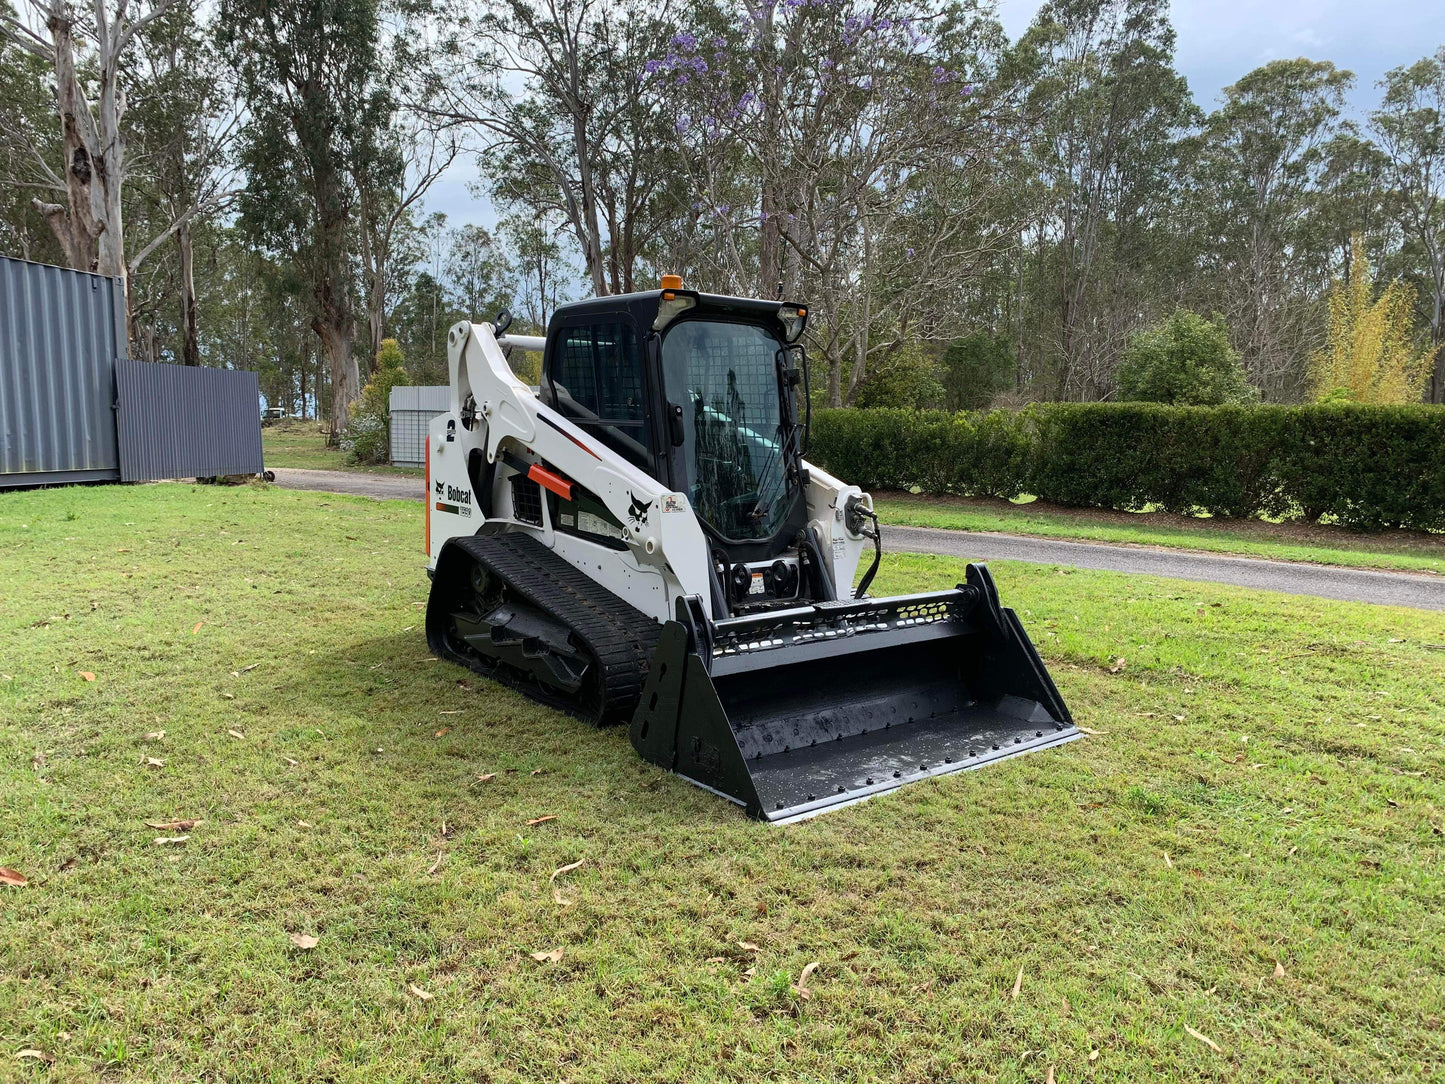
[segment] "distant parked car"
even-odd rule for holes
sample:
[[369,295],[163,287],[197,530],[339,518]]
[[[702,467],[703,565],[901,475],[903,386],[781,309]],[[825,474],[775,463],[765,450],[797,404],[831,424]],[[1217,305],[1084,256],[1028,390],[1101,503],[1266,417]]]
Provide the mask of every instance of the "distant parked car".
[[263,423],[271,421],[278,421],[286,418],[287,414],[285,409],[280,407],[270,407],[261,412],[261,420]]

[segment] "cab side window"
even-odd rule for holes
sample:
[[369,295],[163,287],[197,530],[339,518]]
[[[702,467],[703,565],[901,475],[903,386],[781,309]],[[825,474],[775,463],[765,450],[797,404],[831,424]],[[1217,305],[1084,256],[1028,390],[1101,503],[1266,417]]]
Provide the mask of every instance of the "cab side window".
[[655,468],[648,418],[643,356],[632,323],[626,319],[605,319],[563,328],[555,341],[544,386],[544,400],[589,433],[649,473]]

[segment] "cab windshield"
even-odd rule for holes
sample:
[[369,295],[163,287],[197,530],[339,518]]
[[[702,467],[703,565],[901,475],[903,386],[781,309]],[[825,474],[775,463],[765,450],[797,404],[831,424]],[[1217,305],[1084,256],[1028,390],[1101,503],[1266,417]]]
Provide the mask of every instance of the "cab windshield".
[[774,537],[789,512],[784,456],[785,436],[777,371],[779,341],[760,326],[707,320],[677,322],[666,334],[662,346],[664,380],[668,402],[682,407],[684,488],[695,511],[721,535],[730,540],[759,540]]

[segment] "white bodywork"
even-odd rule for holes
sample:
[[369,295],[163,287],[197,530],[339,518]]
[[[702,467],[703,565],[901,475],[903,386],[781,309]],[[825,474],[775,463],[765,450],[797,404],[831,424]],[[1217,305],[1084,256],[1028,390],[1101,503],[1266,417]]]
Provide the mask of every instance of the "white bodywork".
[[[493,325],[462,322],[449,330],[450,409],[430,423],[427,467],[428,567],[433,569],[443,545],[452,537],[474,535],[488,525],[497,530],[527,530],[580,570],[641,611],[663,622],[673,617],[677,598],[696,594],[713,621],[728,615],[712,613],[709,573],[710,546],[686,496],[670,490],[546,405],[513,373],[501,349],[505,345],[540,351],[541,338],[496,336]],[[548,501],[542,501],[542,528],[518,522],[512,514],[512,467],[499,460],[504,452],[530,464],[541,463],[595,494],[624,527],[625,551],[552,529]],[[866,539],[848,530],[843,519],[846,502],[856,494],[871,509],[870,497],[809,465],[808,520],[817,533],[835,585],[852,585]],[[474,449],[496,466],[492,486],[492,519],[485,519],[466,466]],[[469,431],[461,421],[469,399],[475,404],[475,422]],[[840,586],[840,596],[849,597],[849,588]]]

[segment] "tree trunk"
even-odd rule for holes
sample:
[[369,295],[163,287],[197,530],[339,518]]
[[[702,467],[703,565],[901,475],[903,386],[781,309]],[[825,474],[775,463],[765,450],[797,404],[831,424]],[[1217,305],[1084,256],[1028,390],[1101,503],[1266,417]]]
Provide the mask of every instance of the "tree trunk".
[[194,257],[193,238],[190,221],[186,220],[177,228],[176,237],[179,254],[181,316],[182,338],[182,362],[188,366],[200,366],[198,323],[198,304],[194,282]]

